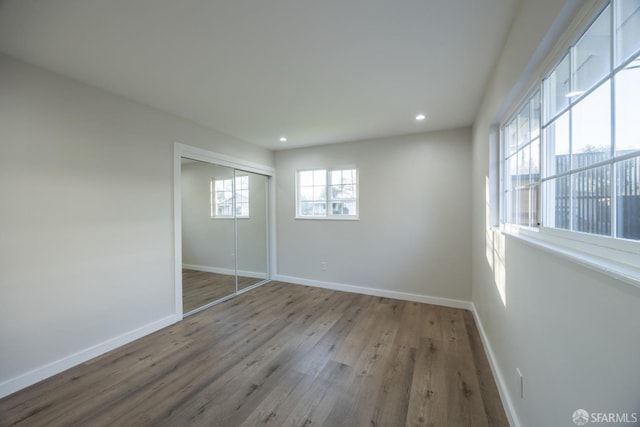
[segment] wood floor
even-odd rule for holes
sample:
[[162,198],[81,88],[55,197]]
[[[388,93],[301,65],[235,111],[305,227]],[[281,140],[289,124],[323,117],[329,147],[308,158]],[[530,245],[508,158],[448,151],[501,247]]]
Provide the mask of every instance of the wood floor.
[[5,426],[291,426],[508,426],[507,420],[470,311],[274,282],[195,314],[180,322],[0,400],[0,425]]
[[[235,276],[187,269],[182,269],[183,291],[183,313],[187,313],[193,310],[212,302],[228,296],[236,292]],[[238,289],[243,289],[264,280],[260,279],[238,276]]]

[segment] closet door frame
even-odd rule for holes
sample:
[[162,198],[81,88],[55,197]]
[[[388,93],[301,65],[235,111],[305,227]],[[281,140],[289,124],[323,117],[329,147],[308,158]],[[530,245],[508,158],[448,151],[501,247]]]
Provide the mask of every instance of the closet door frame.
[[201,161],[267,176],[268,180],[268,189],[267,193],[268,207],[267,217],[268,225],[267,229],[268,255],[267,281],[272,279],[275,274],[276,259],[275,244],[275,169],[271,167],[180,143],[174,141],[174,253],[175,313],[179,318],[183,318],[182,289],[182,187],[181,158],[187,158]]

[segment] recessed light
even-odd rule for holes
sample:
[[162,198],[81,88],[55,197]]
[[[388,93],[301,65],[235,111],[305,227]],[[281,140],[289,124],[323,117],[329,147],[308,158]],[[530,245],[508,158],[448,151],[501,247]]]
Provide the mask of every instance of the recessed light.
[[284,137],[281,137],[279,138],[280,142],[286,142],[287,140],[287,138],[283,136]]
[[414,118],[418,121],[421,121],[425,119],[426,117],[426,115],[424,114],[419,114]]

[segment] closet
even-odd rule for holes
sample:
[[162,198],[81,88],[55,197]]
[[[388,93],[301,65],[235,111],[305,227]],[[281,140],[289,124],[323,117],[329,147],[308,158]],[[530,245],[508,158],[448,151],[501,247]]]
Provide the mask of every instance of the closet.
[[233,166],[233,162],[223,161],[217,163],[215,157],[181,153],[179,160],[179,181],[180,204],[179,208],[180,226],[180,244],[181,272],[175,276],[181,280],[182,314],[187,316],[267,282],[269,277],[269,182],[272,176],[240,168]]

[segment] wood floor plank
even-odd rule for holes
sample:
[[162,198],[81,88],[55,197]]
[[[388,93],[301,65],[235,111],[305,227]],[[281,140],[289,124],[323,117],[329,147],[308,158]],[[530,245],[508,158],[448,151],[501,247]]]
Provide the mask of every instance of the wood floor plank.
[[452,425],[467,426],[488,426],[488,421],[484,410],[484,406],[467,333],[462,310],[456,309],[443,309],[441,318],[443,326],[443,342],[445,350],[445,370],[447,377],[448,391],[447,395],[448,417],[448,423]]
[[508,421],[505,413],[502,404],[489,362],[477,328],[473,318],[473,314],[469,311],[464,311],[463,315],[471,349],[477,377],[482,397],[489,426],[498,426],[507,425]]
[[199,426],[403,426],[504,426],[508,424],[472,315],[467,311],[416,303],[282,283],[272,282],[198,313],[176,324],[110,352],[0,400],[0,426],[173,426],[180,425]]

